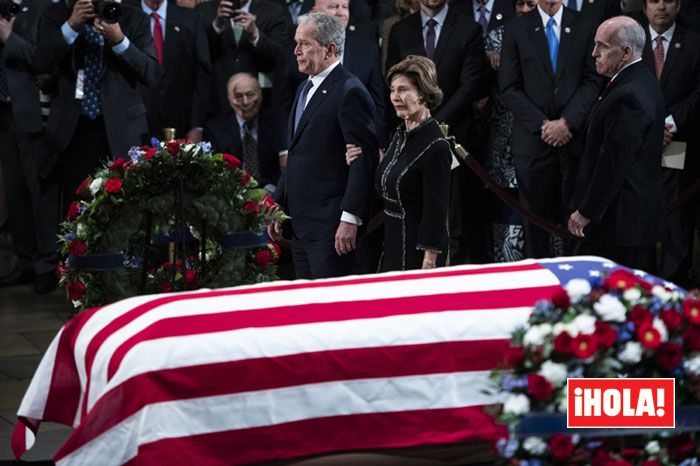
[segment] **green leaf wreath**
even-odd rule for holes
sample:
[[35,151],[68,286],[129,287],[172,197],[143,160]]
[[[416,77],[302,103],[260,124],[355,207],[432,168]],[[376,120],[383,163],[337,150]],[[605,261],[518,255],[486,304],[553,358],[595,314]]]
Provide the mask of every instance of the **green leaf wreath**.
[[[163,143],[153,139],[152,145],[132,148],[126,158],[118,158],[83,181],[75,193],[82,199],[72,203],[59,236],[59,250],[66,259],[59,268],[60,282],[76,309],[81,310],[99,306],[135,295],[201,288],[214,288],[256,283],[276,279],[276,263],[280,252],[279,246],[270,242],[254,249],[223,247],[220,240],[233,232],[249,232],[255,235],[261,235],[269,223],[288,219],[282,210],[241,166],[240,160],[231,154],[212,153],[210,144],[205,142],[195,144],[184,140]],[[173,263],[162,259],[167,246],[154,246],[154,238],[170,236],[175,228],[186,234],[189,240],[184,250],[178,249],[179,259]],[[107,271],[75,267],[77,256],[93,257],[116,253],[124,262]]]

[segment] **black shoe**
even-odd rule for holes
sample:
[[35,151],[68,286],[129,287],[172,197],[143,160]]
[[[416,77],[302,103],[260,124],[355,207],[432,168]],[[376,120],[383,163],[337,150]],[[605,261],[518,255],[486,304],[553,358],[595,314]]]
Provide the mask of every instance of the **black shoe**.
[[16,269],[8,274],[0,278],[0,288],[7,287],[11,287],[31,283],[34,277],[32,272]]
[[40,295],[46,294],[50,293],[58,288],[58,281],[56,273],[57,272],[51,271],[41,274],[37,274],[34,279],[34,284],[33,288],[35,294]]

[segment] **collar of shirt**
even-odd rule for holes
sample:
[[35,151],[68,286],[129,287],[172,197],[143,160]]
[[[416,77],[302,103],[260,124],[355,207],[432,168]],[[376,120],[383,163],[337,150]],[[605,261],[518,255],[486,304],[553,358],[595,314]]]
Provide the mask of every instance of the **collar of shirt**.
[[[235,116],[239,127],[239,132],[242,142],[244,135],[244,125],[247,121],[236,114]],[[252,129],[251,134],[256,141],[257,139],[257,124],[254,124]],[[257,115],[254,120],[257,121]]]
[[[554,18],[555,24],[555,31],[558,37],[561,26],[562,18],[564,9],[561,5],[558,10],[552,18]],[[537,9],[541,17],[544,29],[546,27],[550,17],[538,4]]]
[[167,12],[167,7],[168,1],[164,0],[156,10],[154,10],[148,6],[146,4],[144,0],[141,0],[141,5],[142,9],[149,17],[155,11],[159,16],[164,23],[166,18]]
[[[482,5],[486,8],[486,15],[487,19],[490,19],[490,16],[493,11],[494,1],[496,0],[489,0]],[[474,17],[477,21],[479,17],[479,8],[483,3],[479,0],[473,0],[472,5],[473,3],[473,7]]]
[[245,4],[240,7],[240,10],[247,12],[251,11],[250,10],[250,8],[252,1],[253,0],[250,0],[245,3]]
[[448,4],[445,4],[444,8],[437,14],[433,17],[429,16],[421,9],[420,11],[421,19],[421,23],[424,30],[427,26],[427,22],[432,18],[437,22],[436,28],[439,30],[444,23],[449,8]]
[[663,36],[665,40],[664,45],[665,49],[671,41],[676,28],[675,21],[674,24],[666,30],[663,34],[659,34],[650,26],[648,27],[650,35],[652,50],[655,46],[655,41],[658,36]]
[[641,57],[629,63],[624,66],[611,78],[610,82],[613,82],[622,71],[628,67],[632,65],[641,61],[642,59]]
[[313,86],[308,92],[306,100],[304,104],[306,106],[316,91],[329,74],[333,71],[333,69],[340,65],[340,61],[338,60],[332,64],[327,68],[318,74],[314,76],[310,76],[309,79],[313,82]]

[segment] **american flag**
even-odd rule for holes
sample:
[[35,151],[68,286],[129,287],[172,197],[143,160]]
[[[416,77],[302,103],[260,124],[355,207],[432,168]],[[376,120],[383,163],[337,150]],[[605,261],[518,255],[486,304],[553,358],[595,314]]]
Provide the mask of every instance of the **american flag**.
[[277,282],[234,288],[136,297],[78,314],[59,331],[42,360],[22,402],[11,444],[18,459],[31,446],[41,420],[73,425],[74,431],[54,457],[58,465],[250,464],[337,452],[493,440],[506,432],[484,413],[483,406],[500,400],[484,394],[490,370],[499,364],[513,330],[525,322],[537,300],[547,298],[572,278],[594,279],[617,265],[597,257],[574,257],[493,265],[469,266],[312,281]]

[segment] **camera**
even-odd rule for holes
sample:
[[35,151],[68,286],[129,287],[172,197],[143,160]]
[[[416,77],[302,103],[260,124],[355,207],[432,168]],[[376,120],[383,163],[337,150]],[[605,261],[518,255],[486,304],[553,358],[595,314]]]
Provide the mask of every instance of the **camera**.
[[116,1],[112,0],[92,0],[92,3],[95,9],[97,16],[106,22],[112,24],[117,23],[122,14],[122,8],[121,4]]
[[10,20],[20,12],[21,6],[11,0],[0,0],[0,16],[3,16],[5,19]]

